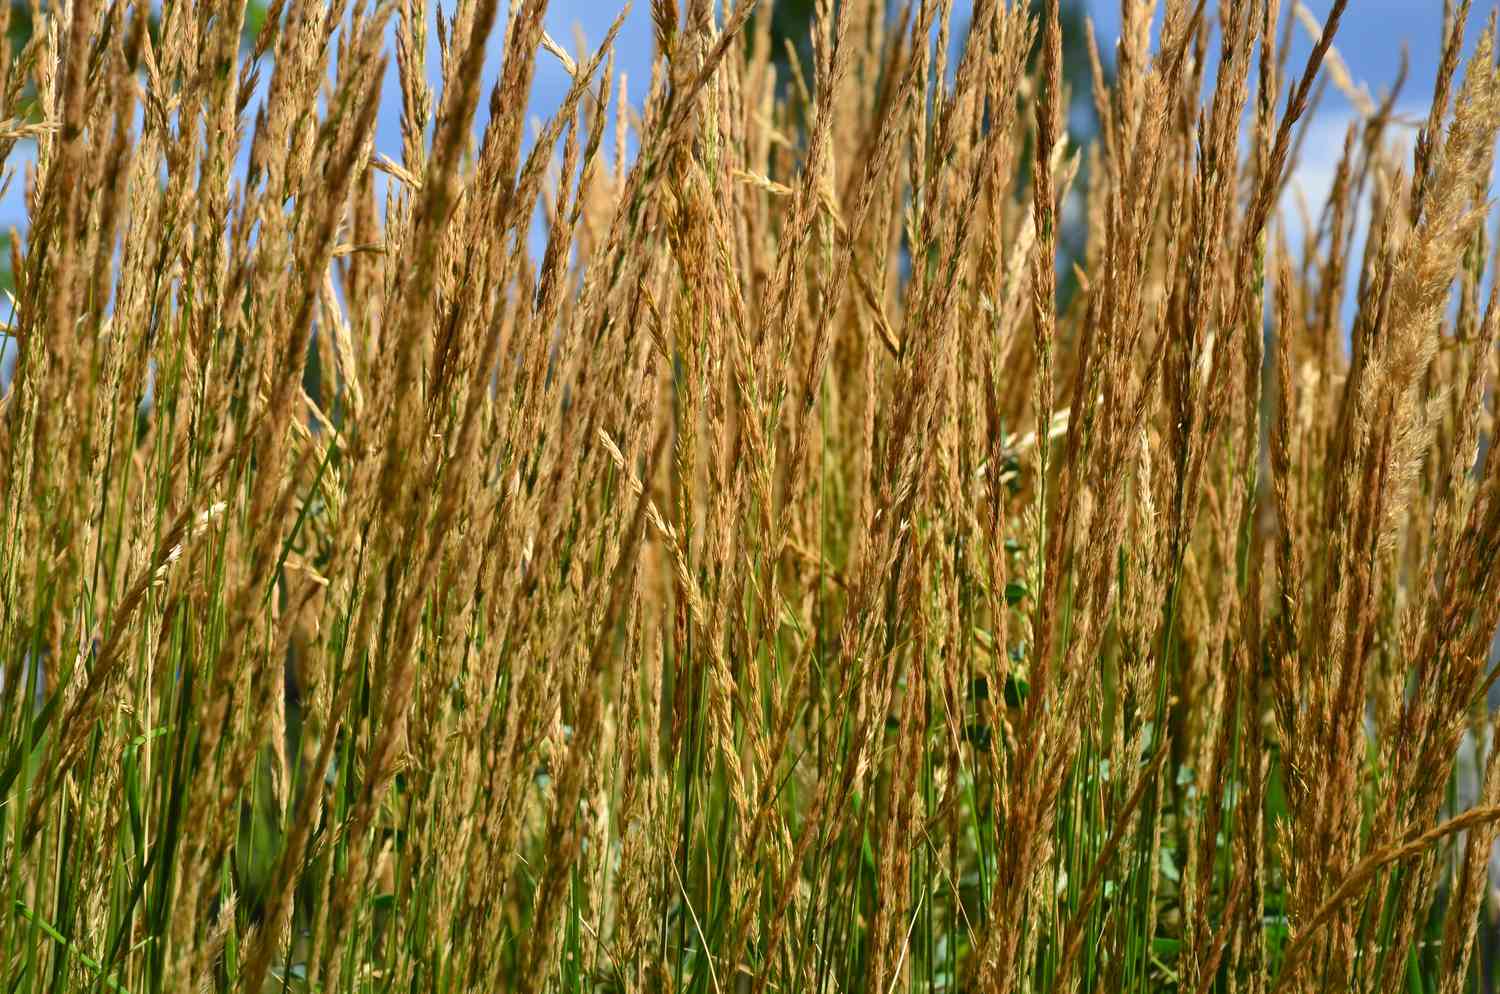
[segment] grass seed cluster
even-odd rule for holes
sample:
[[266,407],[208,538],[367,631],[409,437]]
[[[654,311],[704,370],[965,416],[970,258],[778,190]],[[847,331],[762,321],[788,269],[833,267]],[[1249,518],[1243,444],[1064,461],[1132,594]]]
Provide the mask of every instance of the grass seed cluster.
[[[805,64],[779,82],[765,2],[651,0],[655,55],[649,80],[614,71],[613,42],[566,47],[544,31],[545,0],[277,0],[247,46],[244,1],[69,0],[39,6],[25,47],[0,46],[0,155],[27,145],[25,235],[11,239],[10,371],[0,399],[0,979],[14,992],[1001,992],[1467,992],[1493,979],[1487,862],[1500,825],[1500,760],[1484,704],[1500,603],[1500,461],[1495,442],[1500,326],[1489,194],[1500,114],[1495,27],[1463,1],[1429,5],[1444,52],[1424,121],[1352,83],[1333,42],[1361,4],[1334,0],[1324,22],[1281,0],[1124,0],[1114,50],[1087,39],[1098,137],[1070,140],[1058,1],[976,0],[966,25],[949,0],[819,0]],[[1289,224],[1290,181],[1325,96],[1356,108],[1327,199]],[[525,111],[539,60],[560,63],[571,82],[557,114],[534,126]],[[400,157],[373,147],[381,102],[400,105]],[[1060,252],[1065,227],[1087,232],[1078,253]]]

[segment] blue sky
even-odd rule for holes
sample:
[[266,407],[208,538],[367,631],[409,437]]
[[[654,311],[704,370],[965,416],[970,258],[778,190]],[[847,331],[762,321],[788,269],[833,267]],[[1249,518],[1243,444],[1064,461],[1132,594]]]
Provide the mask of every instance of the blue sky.
[[[1442,0],[1354,0],[1335,41],[1355,80],[1364,83],[1377,98],[1395,77],[1403,44],[1411,57],[1409,79],[1400,101],[1400,111],[1415,118],[1425,115],[1440,54]],[[1297,179],[1315,201],[1327,188],[1353,109],[1337,90],[1329,90],[1309,137]],[[574,51],[577,30],[591,47],[598,44],[623,5],[622,0],[552,0],[546,19],[547,30],[569,51]],[[649,83],[652,42],[649,0],[636,0],[618,38],[615,55],[616,70],[627,75],[632,102],[638,102]],[[555,57],[541,53],[528,111],[538,122],[555,110],[567,89],[569,78]],[[400,159],[399,102],[393,67],[385,89],[385,97],[377,122],[376,151]],[[1091,0],[1088,9],[1103,47],[1111,48],[1119,27],[1119,0]],[[0,198],[0,226],[25,225],[20,176]],[[486,98],[480,101],[480,118],[486,113],[488,89],[498,74],[503,32],[497,32],[490,42],[484,82]],[[1470,49],[1489,12],[1487,7],[1472,14],[1468,42]],[[1331,0],[1305,0],[1318,20],[1325,19]],[[28,149],[18,148],[6,168],[21,169],[30,158]],[[956,20],[966,20],[972,0],[956,0]],[[1298,68],[1308,48],[1308,37],[1298,28]],[[436,0],[446,11],[453,0]]]
[[[1442,0],[1353,0],[1335,41],[1356,79],[1367,81],[1373,94],[1396,75],[1402,44],[1408,46],[1411,62],[1410,82],[1405,92],[1408,99],[1424,104],[1430,95],[1441,48]],[[571,48],[573,26],[578,25],[593,44],[601,39],[621,5],[609,0],[553,0],[546,20],[551,34]],[[637,0],[627,19],[616,52],[617,66],[644,84],[649,72],[651,45],[649,1]],[[566,88],[567,78],[555,61],[549,60],[539,71],[534,103],[538,112],[556,105]],[[1087,5],[1102,46],[1108,46],[1119,32],[1119,3],[1095,0]],[[1488,6],[1475,2],[1469,33],[1470,46],[1488,14]],[[1332,0],[1304,0],[1319,21],[1325,20]],[[966,19],[971,2],[958,0],[956,17]]]
[[[1399,113],[1423,118],[1429,104],[1441,51],[1442,0],[1353,0],[1334,41],[1356,82],[1362,82],[1377,99],[1387,91],[1397,74],[1404,45],[1411,63],[1399,104]],[[1304,149],[1304,162],[1298,178],[1311,196],[1316,197],[1326,190],[1354,109],[1338,91],[1329,89]],[[592,45],[598,43],[621,6],[613,0],[553,0],[547,18],[547,30],[571,51],[576,27]],[[636,0],[616,45],[616,68],[629,76],[632,93],[641,95],[649,78],[652,43],[648,0]],[[555,59],[544,56],[539,66],[532,103],[533,114],[544,115],[556,107],[566,91],[569,79]],[[1111,48],[1120,26],[1118,0],[1095,0],[1087,5],[1102,47]],[[1470,51],[1490,12],[1482,1],[1473,5],[1465,46]],[[382,119],[379,142],[399,146],[395,114]],[[1294,66],[1299,71],[1311,43],[1299,25]],[[1305,0],[1305,5],[1320,22],[1325,21],[1332,0]],[[958,0],[956,19],[967,19],[971,0]],[[499,45],[494,43],[488,75],[493,78]],[[1292,0],[1283,0],[1283,12],[1289,8]]]

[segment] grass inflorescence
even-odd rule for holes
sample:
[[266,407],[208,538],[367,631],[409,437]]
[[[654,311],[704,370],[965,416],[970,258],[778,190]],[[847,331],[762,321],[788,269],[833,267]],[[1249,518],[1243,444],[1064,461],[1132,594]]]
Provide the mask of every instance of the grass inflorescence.
[[[545,31],[546,0],[277,0],[247,28],[245,4],[75,0],[36,8],[30,42],[1,54],[0,154],[33,141],[5,335],[14,360],[0,395],[0,975],[6,991],[1037,992],[1469,992],[1492,982],[1489,857],[1500,829],[1500,757],[1485,704],[1500,603],[1500,460],[1495,451],[1500,309],[1489,195],[1500,113],[1495,21],[1475,33],[1468,0],[1432,16],[1445,41],[1430,113],[1415,131],[1350,79],[1335,38],[1360,5],[1335,0],[1325,21],[1282,1],[1124,0],[1115,51],[1086,42],[1098,136],[1073,139],[1059,4],[977,0],[965,34],[949,0],[818,0],[810,39],[786,63],[753,0],[651,0],[656,52],[649,81],[618,74],[608,37],[570,50]],[[1328,77],[1356,109],[1330,191],[1298,227],[1279,214]],[[531,131],[527,98],[543,58],[572,80],[558,112]],[[374,151],[380,102],[400,102],[400,158]]]

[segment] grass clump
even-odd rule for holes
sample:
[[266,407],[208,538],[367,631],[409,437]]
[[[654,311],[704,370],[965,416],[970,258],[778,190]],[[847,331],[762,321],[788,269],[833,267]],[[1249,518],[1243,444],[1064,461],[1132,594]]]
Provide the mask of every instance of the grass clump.
[[[1488,645],[1500,619],[1500,461],[1493,453],[1500,311],[1486,220],[1500,105],[1494,23],[1467,40],[1468,1],[1448,13],[1433,106],[1407,155],[1391,108],[1352,89],[1332,44],[1347,3],[1336,1],[1305,65],[1289,60],[1295,12],[1279,3],[1126,0],[1112,61],[1091,46],[1099,139],[1076,147],[1066,131],[1058,6],[980,0],[960,46],[948,1],[819,3],[808,73],[778,87],[767,18],[750,3],[652,2],[657,59],[635,105],[604,44],[570,53],[543,31],[544,3],[282,0],[242,48],[245,5],[75,1],[47,7],[24,50],[0,52],[0,96],[38,109],[0,128],[0,153],[35,138],[25,241],[12,240],[14,372],[0,393],[0,977],[8,991],[1233,991],[1468,991],[1486,982],[1487,862],[1500,825],[1500,763],[1485,709]],[[1276,217],[1325,70],[1359,99],[1331,193],[1297,245]],[[522,112],[541,58],[560,60],[573,82],[560,109],[528,144]],[[401,102],[400,161],[372,151],[379,101]],[[1077,270],[1058,272],[1060,231],[1069,210],[1088,220]],[[498,81],[480,92],[487,42],[502,48]]]

